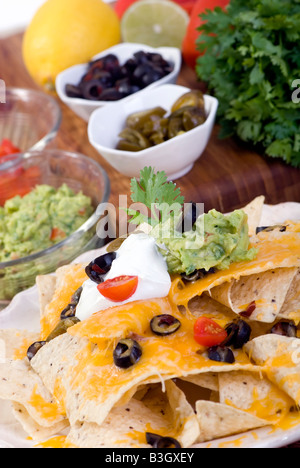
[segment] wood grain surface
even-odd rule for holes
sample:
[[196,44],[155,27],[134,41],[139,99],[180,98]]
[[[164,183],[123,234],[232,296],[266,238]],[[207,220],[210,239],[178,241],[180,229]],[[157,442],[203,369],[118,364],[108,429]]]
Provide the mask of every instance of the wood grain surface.
[[[194,166],[191,172],[177,181],[187,201],[204,202],[206,210],[213,208],[223,211],[228,211],[243,206],[258,195],[265,195],[268,203],[274,204],[286,201],[295,201],[300,202],[300,171],[287,166],[282,162],[265,158],[243,144],[233,139],[223,140],[218,139],[218,126],[216,125],[209,143],[204,153]],[[119,194],[130,195],[130,180],[117,172],[97,153],[89,143],[87,135],[87,124],[60,102],[63,114],[62,124],[58,134],[56,143],[59,148],[74,151],[78,151],[98,161],[106,170],[111,182],[111,194],[110,201],[117,206]],[[7,87],[15,87],[39,89],[27,72],[23,63],[21,50],[22,42],[22,35],[16,35],[4,40],[0,40],[0,79],[4,80]],[[203,84],[197,82],[195,73],[184,65],[177,83],[192,88],[204,89]],[[299,448],[300,443],[288,447]]]
[[[245,145],[233,139],[222,140],[218,138],[219,127],[216,125],[208,145],[205,151],[188,174],[177,181],[187,201],[204,202],[206,211],[213,208],[223,211],[228,211],[242,206],[258,195],[265,195],[268,203],[274,204],[286,201],[300,201],[300,170],[289,167],[279,160],[272,160],[256,153]],[[110,200],[114,205],[118,203],[119,194],[130,195],[130,180],[113,169],[94,149],[89,143],[87,135],[87,124],[59,101],[63,112],[63,119],[56,143],[59,148],[80,152],[96,160],[107,170],[111,183],[111,195]],[[21,50],[22,42],[22,35],[17,35],[0,41],[0,78],[4,80],[7,87],[17,87],[39,89],[27,72],[23,63]],[[195,72],[183,65],[177,84],[204,90],[203,84],[197,81]]]

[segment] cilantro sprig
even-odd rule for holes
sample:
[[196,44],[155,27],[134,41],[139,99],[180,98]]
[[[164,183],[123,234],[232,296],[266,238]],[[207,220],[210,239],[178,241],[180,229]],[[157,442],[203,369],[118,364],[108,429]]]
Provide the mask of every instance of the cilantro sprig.
[[300,0],[231,0],[225,12],[220,7],[200,15],[205,22],[199,29],[201,33],[198,40],[198,48],[203,54],[198,60],[196,69],[199,78],[208,83],[209,88],[219,100],[219,122],[221,126],[220,137],[238,136],[241,140],[251,143],[271,157],[281,158],[287,163],[300,168],[300,104],[292,99],[295,84],[300,78]]
[[146,222],[152,226],[154,226],[172,216],[176,216],[180,214],[184,202],[184,198],[181,194],[181,190],[172,182],[168,182],[167,177],[164,171],[155,173],[154,169],[151,167],[145,167],[140,173],[139,181],[135,177],[131,181],[131,200],[135,203],[142,203],[147,209],[147,215],[140,211],[128,208],[127,212],[130,217],[129,222],[138,225]]

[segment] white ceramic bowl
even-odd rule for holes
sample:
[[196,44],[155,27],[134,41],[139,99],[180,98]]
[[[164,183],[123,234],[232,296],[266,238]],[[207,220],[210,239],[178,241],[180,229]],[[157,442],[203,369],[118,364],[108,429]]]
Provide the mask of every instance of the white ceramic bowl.
[[89,141],[98,152],[104,158],[118,171],[128,177],[138,177],[141,169],[147,166],[152,166],[157,171],[164,171],[170,180],[174,180],[188,173],[192,168],[194,163],[201,155],[208,143],[215,121],[218,104],[218,99],[207,95],[204,96],[207,119],[203,124],[185,133],[158,145],[138,152],[121,151],[116,149],[119,139],[118,135],[125,126],[126,118],[131,114],[135,112],[150,109],[157,106],[161,106],[169,112],[172,106],[179,97],[191,89],[177,85],[167,84],[147,91],[126,102],[122,102],[96,110],[92,115],[89,121],[88,130]]
[[151,89],[160,85],[168,83],[176,83],[181,68],[182,58],[180,49],[168,47],[154,48],[141,44],[129,43],[122,43],[107,49],[91,59],[95,60],[109,54],[115,54],[118,58],[121,64],[125,63],[135,53],[141,50],[148,52],[156,52],[161,54],[163,58],[172,64],[175,67],[171,73],[142,90],[119,101],[114,102],[100,101],[93,101],[80,98],[72,98],[68,97],[65,91],[65,85],[70,84],[77,85],[80,81],[83,75],[86,73],[88,64],[79,64],[65,70],[58,75],[56,79],[56,91],[61,100],[75,112],[78,116],[87,121],[94,110],[107,105],[114,104],[121,101],[126,102],[134,96],[145,92],[145,90]]

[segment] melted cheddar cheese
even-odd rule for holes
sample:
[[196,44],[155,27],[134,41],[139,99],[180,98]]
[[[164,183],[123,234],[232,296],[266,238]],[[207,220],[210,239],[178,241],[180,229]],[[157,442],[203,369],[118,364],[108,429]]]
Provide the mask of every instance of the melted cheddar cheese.
[[[134,385],[136,389],[140,383],[151,383],[163,379],[209,372],[242,370],[256,372],[261,372],[261,367],[253,364],[249,356],[242,350],[234,350],[236,362],[230,365],[209,360],[204,349],[194,340],[194,330],[195,316],[189,311],[189,301],[218,285],[231,280],[276,268],[283,268],[300,266],[300,240],[298,226],[294,225],[290,229],[278,236],[263,232],[252,242],[253,246],[258,248],[258,256],[255,260],[233,264],[226,270],[211,274],[194,283],[186,285],[179,276],[173,278],[169,296],[165,298],[134,302],[97,312],[87,319],[68,329],[67,334],[71,336],[86,340],[86,344],[75,357],[75,362],[68,376],[72,389],[80,393],[86,401],[97,401],[97,404],[103,404],[114,394],[122,398]],[[68,304],[73,293],[87,279],[83,265],[72,265],[59,286],[41,321],[41,339],[45,339],[54,328],[59,321],[61,312]],[[288,412],[293,400],[279,392],[269,395],[267,401],[255,401],[248,411],[253,414],[274,424],[281,424],[290,416]],[[137,340],[142,348],[142,357],[134,366],[126,370],[118,368],[113,362],[113,351],[119,339],[128,337]],[[150,328],[151,318],[161,314],[171,314],[180,320],[181,326],[176,333],[163,337],[155,335]],[[66,387],[58,376],[54,388],[54,398],[61,411],[65,411]],[[232,319],[218,311],[214,318],[223,328]],[[269,408],[278,405],[278,417],[269,418]],[[292,365],[287,358],[282,357],[276,365]],[[35,401],[37,395],[33,395],[31,404],[41,405],[41,401]],[[51,408],[45,407],[45,412],[49,411],[51,418]],[[64,439],[58,439],[59,444],[64,445]],[[177,306],[185,306],[184,312]],[[48,444],[55,444],[55,438]]]
[[220,270],[188,285],[184,285],[181,278],[177,275],[173,280],[169,296],[175,304],[187,307],[190,300],[196,296],[200,296],[203,292],[211,290],[214,287],[230,281],[234,279],[237,280],[241,277],[264,272],[276,268],[287,268],[300,266],[300,234],[288,231],[276,236],[275,234],[262,232],[252,241],[252,246],[258,248],[258,252],[257,257],[253,260],[236,263],[232,263],[227,270]]

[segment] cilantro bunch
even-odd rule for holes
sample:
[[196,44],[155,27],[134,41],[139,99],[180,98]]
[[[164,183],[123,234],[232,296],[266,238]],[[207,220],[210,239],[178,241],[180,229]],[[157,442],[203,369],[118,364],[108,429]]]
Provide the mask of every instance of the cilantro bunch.
[[251,143],[271,157],[280,158],[295,167],[300,167],[300,104],[292,100],[295,84],[300,80],[300,0],[231,0],[225,12],[220,7],[212,11],[207,10],[201,17],[205,22],[199,29],[198,48],[204,54],[198,58],[196,70],[199,78],[208,83],[209,88],[219,100],[219,122],[221,126],[220,138],[236,135],[242,140]]

